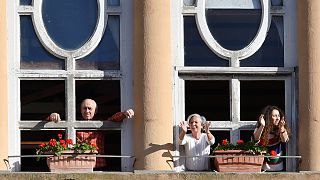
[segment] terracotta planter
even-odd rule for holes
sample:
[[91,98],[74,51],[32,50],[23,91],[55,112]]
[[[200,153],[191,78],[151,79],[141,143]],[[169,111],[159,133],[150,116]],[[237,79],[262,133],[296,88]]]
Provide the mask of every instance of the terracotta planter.
[[[93,172],[93,168],[95,165],[96,161],[96,157],[94,156],[89,156],[98,153],[89,151],[80,154],[73,151],[63,151],[61,155],[62,156],[57,156],[47,157],[47,164],[50,170],[50,172]],[[87,156],[84,155],[89,155]]]
[[[261,168],[264,160],[264,156],[262,155],[254,155],[246,151],[238,150],[226,150],[228,151],[218,150],[220,151],[215,151],[215,155],[220,155],[225,156],[223,157],[215,157],[214,159],[214,163],[217,169],[217,171],[222,172],[261,172]],[[226,156],[237,156],[235,157],[225,157]]]

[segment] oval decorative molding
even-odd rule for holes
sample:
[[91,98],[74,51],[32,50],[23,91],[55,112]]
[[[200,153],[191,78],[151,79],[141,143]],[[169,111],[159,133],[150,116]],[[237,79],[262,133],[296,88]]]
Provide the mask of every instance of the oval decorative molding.
[[104,0],[97,0],[98,8],[98,15],[96,27],[94,32],[87,42],[83,44],[80,48],[73,50],[66,50],[58,46],[51,38],[48,34],[43,21],[42,14],[42,6],[43,0],[34,0],[33,2],[34,10],[32,14],[33,23],[34,25],[35,31],[40,41],[45,48],[52,54],[60,58],[65,59],[79,59],[87,55],[93,51],[98,45],[102,38],[107,20],[108,16],[105,12],[105,5]]
[[254,54],[262,45],[265,40],[269,28],[271,23],[270,4],[270,0],[260,0],[262,12],[260,25],[257,33],[253,40],[245,47],[240,50],[232,50],[226,49],[219,44],[215,39],[211,33],[207,24],[205,12],[205,6],[206,0],[197,0],[196,13],[195,17],[198,29],[201,37],[210,49],[216,54],[220,57],[227,60],[233,60],[238,61],[246,58]]

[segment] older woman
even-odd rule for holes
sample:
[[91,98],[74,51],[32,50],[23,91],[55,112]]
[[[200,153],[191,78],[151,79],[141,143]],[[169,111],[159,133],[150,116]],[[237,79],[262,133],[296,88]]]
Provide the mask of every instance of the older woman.
[[[187,118],[187,122],[181,122],[179,126],[182,130],[179,136],[180,145],[184,145],[186,154],[188,156],[205,156],[210,154],[210,145],[213,145],[215,142],[215,138],[210,132],[209,128],[210,126],[210,122],[206,122],[204,117],[197,114],[192,114]],[[186,160],[186,170],[198,171],[209,170],[209,157],[188,157]],[[188,125],[190,128],[192,134],[186,134]],[[202,129],[203,127],[206,133],[202,133]]]

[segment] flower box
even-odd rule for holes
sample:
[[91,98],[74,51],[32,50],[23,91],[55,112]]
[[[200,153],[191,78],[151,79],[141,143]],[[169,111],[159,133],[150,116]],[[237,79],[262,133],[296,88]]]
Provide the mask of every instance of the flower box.
[[50,170],[50,172],[59,172],[57,173],[64,172],[92,172],[96,162],[96,157],[92,155],[97,154],[97,151],[91,152],[93,151],[85,151],[80,153],[76,151],[72,150],[66,150],[61,152],[61,155],[57,156],[47,157],[47,164]]
[[[261,172],[262,165],[264,160],[264,155],[252,154],[252,152],[240,150],[216,150],[214,152],[216,156],[222,156],[220,157],[215,157],[214,160],[214,164],[216,167],[217,171],[222,172]],[[237,157],[232,157],[235,156]]]

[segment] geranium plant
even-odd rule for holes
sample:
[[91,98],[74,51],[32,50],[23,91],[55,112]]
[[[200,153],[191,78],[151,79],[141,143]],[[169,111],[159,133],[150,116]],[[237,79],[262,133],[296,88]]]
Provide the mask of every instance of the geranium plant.
[[262,146],[257,143],[251,142],[252,141],[246,142],[245,142],[242,140],[238,140],[236,144],[234,144],[230,143],[227,139],[223,139],[225,140],[222,140],[221,144],[217,144],[219,145],[214,149],[214,151],[221,150],[241,150],[252,153],[253,154],[266,154],[267,152],[267,148],[264,146]]
[[[57,156],[61,155],[62,151],[67,150],[73,150],[77,152],[75,153],[82,153],[85,151],[89,151],[94,152],[98,149],[97,148],[96,144],[89,144],[85,142],[78,142],[74,144],[73,143],[72,139],[68,139],[66,140],[62,139],[62,134],[58,134],[58,140],[56,139],[49,139],[51,140],[47,143],[41,143],[37,149],[36,150],[36,154],[38,155],[47,154],[45,153],[52,154],[57,155]],[[38,160],[41,158],[39,157],[36,159]]]

